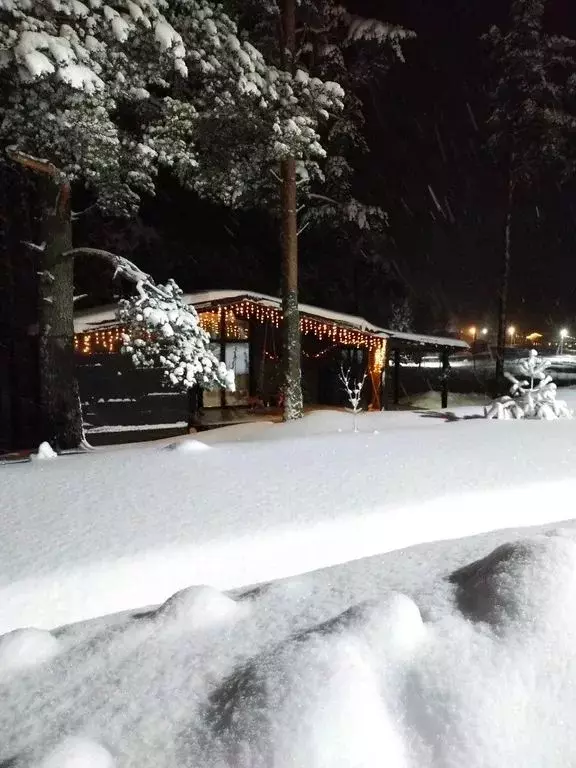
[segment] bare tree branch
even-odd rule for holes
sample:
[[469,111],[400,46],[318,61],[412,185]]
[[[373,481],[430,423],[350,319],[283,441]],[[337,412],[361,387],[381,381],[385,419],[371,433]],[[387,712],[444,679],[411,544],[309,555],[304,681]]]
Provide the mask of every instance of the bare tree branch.
[[115,269],[114,277],[120,276],[134,284],[141,298],[144,298],[145,294],[143,289],[146,287],[148,293],[153,293],[162,298],[168,298],[161,289],[156,286],[152,277],[148,274],[144,272],[135,264],[126,258],[105,250],[87,247],[79,247],[63,253],[63,257],[68,258],[73,258],[77,256],[86,256],[99,258],[104,260],[111,264]]
[[303,224],[303,225],[297,232],[297,236],[298,236],[303,232],[304,232],[306,228],[310,225],[310,221],[308,221]]
[[97,203],[95,202],[94,202],[81,211],[74,211],[71,213],[71,217],[72,221],[76,221],[77,220],[82,216],[87,213],[91,210],[97,207]]
[[315,193],[309,193],[308,197],[311,199],[314,199],[333,204],[339,206],[342,204],[334,199],[324,195]]
[[59,181],[62,176],[61,171],[52,163],[46,159],[38,158],[32,155],[23,152],[12,146],[6,147],[6,154],[12,161],[21,165],[26,168],[36,172],[48,175]]
[[31,250],[39,252],[44,252],[46,248],[46,243],[45,241],[40,244],[38,244],[28,241],[21,241],[22,244]]

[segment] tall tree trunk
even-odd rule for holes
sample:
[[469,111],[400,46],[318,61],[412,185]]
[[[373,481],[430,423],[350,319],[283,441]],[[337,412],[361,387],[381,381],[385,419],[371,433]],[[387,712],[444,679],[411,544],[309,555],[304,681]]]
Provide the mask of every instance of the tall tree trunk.
[[0,401],[0,449],[13,450],[26,448],[36,444],[38,439],[37,428],[37,352],[36,341],[28,332],[37,322],[37,255],[29,250],[24,243],[33,239],[33,230],[31,204],[31,185],[26,174],[4,163],[0,168]]
[[[511,259],[511,237],[514,200],[514,182],[512,166],[508,176],[507,201],[504,228],[504,248],[499,293],[498,331],[497,342],[496,375],[495,387],[498,392],[503,376],[507,326],[507,313]],[[512,158],[511,167],[513,162]]]
[[83,441],[82,417],[79,396],[74,367],[73,280],[74,259],[62,257],[64,253],[72,249],[72,238],[69,184],[60,182],[57,177],[46,176],[40,178],[39,185],[44,200],[41,230],[44,247],[39,257],[38,312],[39,398],[41,437],[57,449],[77,448]]
[[[301,418],[303,410],[303,402],[301,380],[301,342],[298,297],[298,248],[296,162],[294,158],[285,158],[281,164],[282,251],[282,297],[283,319],[283,348],[282,353],[284,380],[284,412],[283,416],[285,421]],[[295,47],[295,0],[282,0],[282,64],[286,70],[293,71],[293,66]]]

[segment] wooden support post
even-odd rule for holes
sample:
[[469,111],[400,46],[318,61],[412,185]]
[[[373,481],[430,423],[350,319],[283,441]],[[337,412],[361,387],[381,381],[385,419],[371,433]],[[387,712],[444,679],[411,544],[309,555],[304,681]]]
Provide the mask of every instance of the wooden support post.
[[382,410],[390,410],[390,369],[391,347],[389,342],[387,342],[386,347],[384,361],[384,365],[382,373]]
[[442,370],[441,402],[442,409],[448,408],[448,385],[449,363],[449,354],[448,350],[444,350],[441,354]]
[[[226,318],[227,306],[221,306],[219,312],[219,325],[220,347],[220,361],[225,363],[226,361],[225,357],[226,347]],[[226,405],[226,392],[224,388],[221,388],[220,393],[220,404],[223,409]]]
[[261,362],[259,358],[259,353],[262,348],[262,342],[258,343],[260,340],[259,328],[254,320],[250,319],[248,323],[249,362],[249,397],[263,396],[258,379],[258,371],[261,366]]
[[397,347],[394,351],[394,367],[393,390],[393,402],[396,407],[399,403],[400,397],[400,351]]
[[196,385],[187,390],[187,425],[189,431],[196,426],[198,420],[201,404],[201,391],[200,386]]

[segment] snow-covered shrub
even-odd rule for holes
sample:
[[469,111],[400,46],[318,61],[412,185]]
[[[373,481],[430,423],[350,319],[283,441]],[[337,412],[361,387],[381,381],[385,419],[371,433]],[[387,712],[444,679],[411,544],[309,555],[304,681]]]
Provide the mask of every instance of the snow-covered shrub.
[[551,376],[545,373],[551,362],[538,358],[537,350],[531,350],[528,358],[519,361],[517,365],[518,373],[528,378],[520,380],[508,371],[504,374],[512,384],[510,391],[510,396],[501,397],[495,400],[486,412],[486,418],[507,419],[537,419],[552,420],[560,418],[572,418],[572,414],[565,401],[556,399],[557,393],[557,388]]
[[210,336],[201,328],[195,307],[184,304],[182,289],[171,279],[166,285],[153,285],[148,283],[139,286],[138,295],[119,303],[117,317],[125,329],[122,352],[130,355],[135,366],[143,368],[159,367],[163,369],[170,386],[186,390],[196,386],[206,389],[222,387],[234,392],[235,386],[234,373],[210,351]]

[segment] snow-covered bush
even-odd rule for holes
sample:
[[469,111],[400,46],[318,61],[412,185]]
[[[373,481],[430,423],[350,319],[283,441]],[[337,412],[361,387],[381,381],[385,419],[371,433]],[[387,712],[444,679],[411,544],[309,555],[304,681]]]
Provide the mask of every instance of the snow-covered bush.
[[210,351],[210,336],[201,328],[195,307],[184,304],[182,289],[171,279],[166,285],[139,284],[138,295],[119,303],[117,317],[125,329],[122,352],[130,355],[135,366],[143,368],[161,367],[170,386],[186,390],[196,386],[206,389],[222,387],[234,392],[235,386],[234,373]]
[[551,362],[538,358],[537,350],[531,350],[528,358],[521,360],[517,363],[518,374],[528,378],[520,380],[508,371],[504,374],[512,384],[510,391],[510,396],[501,397],[495,400],[486,412],[486,418],[507,419],[537,419],[552,420],[560,418],[572,418],[572,414],[565,401],[556,399],[557,393],[557,388],[551,376],[545,373]]

